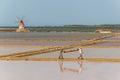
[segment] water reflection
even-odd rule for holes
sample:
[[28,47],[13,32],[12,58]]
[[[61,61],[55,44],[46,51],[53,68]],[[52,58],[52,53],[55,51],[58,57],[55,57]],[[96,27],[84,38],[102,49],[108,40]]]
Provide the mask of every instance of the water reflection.
[[77,62],[79,66],[79,69],[75,69],[66,67],[63,67],[63,62],[64,64],[63,60],[60,60],[59,63],[60,71],[63,72],[67,71],[67,72],[80,73],[82,72],[82,61],[78,60]]

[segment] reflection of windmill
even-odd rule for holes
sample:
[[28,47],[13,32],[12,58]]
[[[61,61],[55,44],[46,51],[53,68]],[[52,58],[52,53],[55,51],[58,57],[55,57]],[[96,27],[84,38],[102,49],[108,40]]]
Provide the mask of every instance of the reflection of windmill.
[[29,32],[31,31],[25,28],[23,19],[21,19],[18,17],[20,19],[18,27],[19,25],[19,28],[15,31],[18,32]]

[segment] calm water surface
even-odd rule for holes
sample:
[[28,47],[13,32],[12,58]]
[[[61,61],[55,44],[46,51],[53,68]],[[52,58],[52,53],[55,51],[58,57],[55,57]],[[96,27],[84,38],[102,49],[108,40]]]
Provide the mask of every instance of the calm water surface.
[[[1,65],[0,68],[0,76],[1,74],[0,80],[120,80],[120,75],[119,77],[120,71],[120,63],[85,63],[87,62],[83,63],[82,64],[82,71],[80,73],[76,73],[71,71],[63,70],[63,72],[61,72],[60,67],[60,63],[58,62],[47,62],[43,61],[39,62],[38,60],[38,62],[28,61],[1,61],[0,64]],[[63,68],[77,70],[79,69],[79,66],[77,62],[63,62]]]
[[[45,61],[0,61],[0,80],[120,80],[120,75],[119,77],[120,71],[120,63],[91,63],[86,62],[82,63],[82,67],[75,61],[73,62],[62,62],[62,67],[65,70],[61,71],[61,62],[57,61],[56,62],[52,61],[49,62]],[[107,34],[102,34],[90,33],[70,32],[72,33],[66,32],[61,32],[63,33],[58,32],[54,32],[46,33],[48,32],[32,33],[14,33],[16,32],[10,33],[2,33],[1,31],[0,35],[0,39],[15,40],[82,40],[86,39],[97,38],[104,35],[109,35]],[[22,45],[23,46],[27,45],[28,46],[34,45],[38,46],[55,45],[65,45],[78,44],[78,42],[70,43],[71,42],[57,43],[50,42],[52,43],[45,42],[47,43],[35,42],[31,42],[33,43],[27,42],[0,42],[1,47],[0,48],[0,54],[5,54],[21,52],[28,51],[36,50],[40,50],[41,48],[24,48],[11,47],[14,45],[20,46]],[[83,49],[84,55],[84,57],[89,57],[94,58],[92,57],[105,58],[120,58],[120,49],[118,48],[85,48]],[[58,57],[60,52],[58,51],[54,52],[53,52],[45,54],[30,56],[28,57],[45,57],[54,58]],[[79,56],[79,52],[75,51],[77,52],[67,53],[69,54],[64,54],[64,58],[70,58],[68,57],[76,58]],[[82,68],[82,70],[81,72],[77,73],[70,71],[66,71],[69,70],[80,70],[78,69]],[[2,47],[2,45],[6,46],[8,45],[12,46],[10,47]],[[102,45],[108,44],[107,45],[110,43],[102,43]],[[118,42],[115,46],[117,45],[119,46]],[[112,45],[115,43],[111,43]],[[101,44],[97,44],[98,46]]]
[[27,40],[25,39],[30,40],[81,40],[94,38],[98,37],[97,38],[104,35],[109,35],[107,34],[103,34],[88,32],[35,32],[23,33],[9,32],[0,32],[0,39],[18,39],[22,40],[20,39],[25,40],[23,39]]

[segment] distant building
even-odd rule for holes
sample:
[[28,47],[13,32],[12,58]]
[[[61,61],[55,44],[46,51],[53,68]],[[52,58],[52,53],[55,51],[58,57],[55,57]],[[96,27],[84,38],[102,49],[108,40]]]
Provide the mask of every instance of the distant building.
[[24,25],[24,24],[23,20],[20,20],[19,24],[19,28],[15,31],[18,32],[30,32],[30,30],[25,28]]
[[112,31],[108,30],[98,29],[100,30],[97,30],[94,32],[99,33],[112,33]]

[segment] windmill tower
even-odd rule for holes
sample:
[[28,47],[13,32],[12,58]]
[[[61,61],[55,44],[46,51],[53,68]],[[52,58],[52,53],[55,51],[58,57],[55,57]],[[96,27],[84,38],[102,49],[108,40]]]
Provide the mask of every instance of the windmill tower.
[[16,32],[30,32],[30,30],[26,29],[24,25],[24,21],[22,20],[19,21],[18,30],[17,28]]
[[24,29],[24,24],[23,20],[20,20],[19,25],[19,29]]

